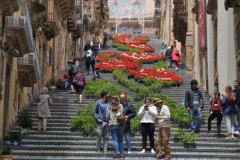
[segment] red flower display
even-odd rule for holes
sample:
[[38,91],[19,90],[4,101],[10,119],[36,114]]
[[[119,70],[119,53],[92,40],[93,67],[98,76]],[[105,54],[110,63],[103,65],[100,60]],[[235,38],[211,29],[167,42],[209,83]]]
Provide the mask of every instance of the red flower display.
[[116,56],[120,59],[130,60],[133,61],[146,62],[150,62],[163,60],[166,58],[162,55],[160,55],[153,53],[145,53],[147,52],[139,53],[127,52],[119,53],[120,52],[116,53]]
[[110,71],[120,69],[131,69],[139,67],[142,64],[139,62],[135,62],[126,60],[122,60],[113,59],[106,61],[101,61],[95,64],[95,68],[100,69],[98,70]]
[[147,44],[130,44],[126,46],[129,48],[142,50],[146,52],[154,52],[155,50],[156,49],[152,46]]
[[127,70],[128,73],[133,75],[141,79],[144,78],[149,78],[155,80],[156,80],[160,79],[164,81],[177,82],[181,84],[183,82],[183,78],[173,73],[175,72],[171,71],[170,71],[166,69],[161,68],[156,70],[157,69],[151,68],[139,68],[135,69]]
[[116,51],[103,51],[105,52],[100,52],[102,53],[98,54],[96,59],[98,60],[96,61],[104,61],[112,59],[115,55],[116,53]]
[[114,43],[126,44],[124,45],[131,44],[143,44],[147,42],[142,40],[137,39],[125,38],[122,39],[116,39],[115,38]]
[[145,35],[139,35],[134,38],[136,39],[141,39],[139,40],[149,41],[150,39],[150,37]]
[[129,38],[132,36],[130,34],[122,33],[118,34],[113,34],[111,35],[112,39],[120,39],[125,38]]

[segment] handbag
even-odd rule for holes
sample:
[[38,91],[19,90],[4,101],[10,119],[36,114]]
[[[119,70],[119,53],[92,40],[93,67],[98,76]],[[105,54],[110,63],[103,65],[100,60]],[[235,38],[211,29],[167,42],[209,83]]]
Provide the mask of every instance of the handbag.
[[117,117],[117,120],[119,124],[124,124],[125,122],[125,115],[123,113],[119,116],[115,116]]

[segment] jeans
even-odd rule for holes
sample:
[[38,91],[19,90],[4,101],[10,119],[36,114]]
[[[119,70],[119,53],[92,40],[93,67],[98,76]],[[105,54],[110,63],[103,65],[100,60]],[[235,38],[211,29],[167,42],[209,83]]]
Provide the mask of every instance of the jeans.
[[170,128],[168,127],[161,127],[163,128],[159,128],[157,133],[156,142],[156,153],[158,157],[159,157],[165,154],[167,158],[171,156],[170,151],[170,145],[169,141],[170,135]]
[[101,149],[101,140],[103,137],[103,150],[106,151],[107,151],[108,145],[109,129],[109,124],[108,126],[107,122],[102,122],[104,123],[100,123],[97,125],[96,132],[97,141],[96,144],[96,149],[99,150]]
[[[190,115],[190,129],[193,131],[200,131],[201,125],[201,114],[200,107],[194,107],[190,108],[189,117]],[[196,118],[196,122],[195,120]]]
[[131,151],[131,142],[130,135],[130,131],[125,131],[124,134],[126,142],[127,151]]
[[120,152],[120,155],[123,155],[123,149],[124,151],[123,146],[123,126],[121,125],[111,125],[110,128],[110,130],[113,142],[113,146],[115,154],[119,154]]
[[147,134],[149,137],[151,149],[154,149],[154,140],[155,124],[153,123],[141,123],[142,140],[142,148],[145,149],[146,149],[147,143]]
[[224,117],[227,129],[228,134],[234,134],[234,125],[236,118],[236,114],[227,114],[225,115],[224,116]]
[[211,113],[208,119],[208,131],[211,131],[211,121],[217,117],[217,127],[220,128],[221,126],[222,117],[223,117],[221,113],[222,112],[219,112],[215,113]]
[[240,133],[240,106],[238,106],[238,111],[236,119],[235,127],[235,131],[239,131]]
[[172,67],[172,59],[171,58],[167,58],[166,60],[167,64],[167,67]]

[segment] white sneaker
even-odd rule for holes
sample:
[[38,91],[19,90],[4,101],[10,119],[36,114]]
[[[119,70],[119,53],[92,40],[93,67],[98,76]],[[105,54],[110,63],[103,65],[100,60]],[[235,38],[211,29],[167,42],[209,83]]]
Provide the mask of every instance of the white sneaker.
[[238,135],[239,133],[238,129],[237,131],[234,132],[234,134]]
[[151,149],[151,153],[154,154],[155,154],[155,153],[154,149]]
[[145,153],[145,149],[144,149],[140,152],[141,154]]
[[126,153],[130,154],[133,152],[129,151]]

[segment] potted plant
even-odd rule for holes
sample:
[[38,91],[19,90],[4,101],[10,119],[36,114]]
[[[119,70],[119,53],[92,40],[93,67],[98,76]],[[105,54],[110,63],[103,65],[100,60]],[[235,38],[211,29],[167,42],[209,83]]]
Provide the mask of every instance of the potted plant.
[[189,148],[196,148],[196,143],[195,142],[198,138],[197,134],[193,133],[192,133],[190,134],[189,135]]
[[27,110],[24,110],[18,117],[17,123],[19,123],[17,124],[23,128],[28,129],[32,129],[33,122],[32,118],[28,112]]
[[1,154],[1,160],[12,160],[11,149],[12,148],[8,145],[4,145],[3,148],[3,150]]
[[185,133],[185,130],[180,128],[176,128],[174,132],[173,133],[174,138],[173,139],[174,143],[178,143],[182,141],[182,135],[186,134]]
[[189,148],[189,138],[190,140],[189,134],[184,134],[183,136],[182,134],[183,147],[185,148]]

